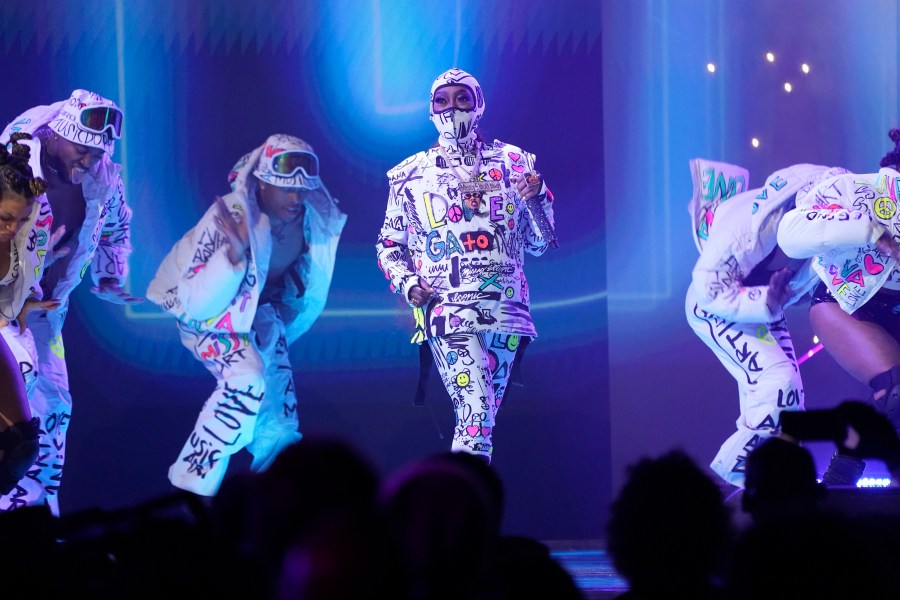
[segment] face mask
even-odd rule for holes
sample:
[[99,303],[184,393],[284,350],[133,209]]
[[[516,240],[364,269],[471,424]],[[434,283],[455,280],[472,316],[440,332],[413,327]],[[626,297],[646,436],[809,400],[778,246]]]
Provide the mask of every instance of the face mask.
[[433,115],[432,120],[439,133],[441,143],[456,146],[465,145],[475,139],[475,128],[480,116],[474,111],[464,111],[454,108]]

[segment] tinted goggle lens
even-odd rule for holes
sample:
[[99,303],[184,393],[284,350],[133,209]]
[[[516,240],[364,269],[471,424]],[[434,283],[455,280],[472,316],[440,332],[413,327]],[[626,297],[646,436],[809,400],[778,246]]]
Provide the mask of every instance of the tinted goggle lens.
[[319,176],[319,168],[317,155],[305,152],[287,152],[275,156],[272,160],[272,169],[275,174],[282,177],[290,177],[296,174],[299,169],[307,177],[315,178]]
[[82,110],[80,117],[81,123],[84,128],[95,133],[103,133],[106,129],[110,129],[113,138],[118,139],[121,137],[121,131],[123,119],[123,115],[121,111],[113,107],[90,107]]

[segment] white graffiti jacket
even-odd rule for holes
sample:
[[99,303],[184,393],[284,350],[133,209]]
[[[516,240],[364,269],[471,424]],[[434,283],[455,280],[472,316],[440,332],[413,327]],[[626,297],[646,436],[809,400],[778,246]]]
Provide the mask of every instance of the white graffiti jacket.
[[[10,321],[18,315],[28,298],[41,298],[40,278],[43,272],[44,259],[48,251],[52,218],[49,202],[44,194],[35,198],[29,219],[23,224],[12,241],[12,255],[11,268],[13,279],[9,284],[0,286],[0,317],[5,321]],[[31,149],[29,164],[35,177],[43,177],[40,165],[40,142],[33,140],[19,140],[19,144],[28,145]]]
[[[148,288],[147,297],[166,311],[199,331],[238,334],[250,332],[267,276],[272,247],[272,239],[269,219],[259,208],[255,199],[256,182],[251,173],[262,151],[262,146],[240,159],[231,174],[232,192],[222,198],[235,221],[247,220],[250,243],[247,254],[239,264],[233,265],[227,255],[228,238],[216,222],[221,213],[215,205],[211,206],[196,225],[179,240],[164,259]],[[309,329],[324,309],[331,282],[338,241],[346,219],[324,186],[306,198],[304,228],[308,248],[295,263],[288,268],[276,294],[267,294],[285,324],[289,345]]]
[[[110,279],[120,286],[124,286],[128,273],[128,259],[132,249],[130,241],[130,227],[132,212],[124,197],[124,184],[120,174],[122,166],[113,162],[106,153],[91,172],[84,178],[82,189],[86,204],[84,222],[77,233],[78,245],[70,257],[65,274],[61,276],[52,292],[53,296],[61,300],[61,308],[46,314],[53,327],[53,335],[60,334],[70,294],[86,275],[89,267],[94,285],[99,284],[101,279]],[[34,107],[13,120],[0,135],[0,143],[7,143],[13,133],[21,131],[32,134],[46,125],[54,118],[65,101],[61,101],[51,105]],[[34,138],[35,143],[41,144],[38,138]]]
[[825,283],[843,310],[851,314],[861,306],[897,273],[897,261],[890,256],[879,252],[874,243],[885,233],[890,233],[896,241],[900,241],[900,217],[898,213],[898,188],[900,184],[900,173],[891,168],[882,168],[878,173],[866,174],[843,173],[825,180],[797,195],[797,207],[785,216],[778,231],[778,242],[788,255],[801,258],[814,257],[813,266],[820,279]]
[[[805,164],[799,164],[777,171],[770,176],[763,187],[746,191],[721,200],[705,230],[706,239],[692,273],[692,284],[697,292],[699,308],[727,320],[745,323],[767,323],[777,320],[783,312],[773,314],[768,307],[768,285],[744,285],[743,280],[776,248],[778,225],[784,214],[794,208],[795,193],[811,185],[830,171],[828,167]],[[792,292],[786,304],[792,304],[809,291],[817,281],[817,276],[810,263],[806,262],[795,274],[789,283]]]
[[[462,181],[468,181],[474,165],[461,164],[461,156],[435,147],[408,158],[387,172],[390,187],[385,219],[376,244],[379,266],[391,283],[391,289],[408,300],[410,289],[421,275],[436,292],[427,306],[414,309],[416,328],[412,341],[418,343],[433,336],[484,331],[537,336],[531,316],[528,287],[523,268],[525,252],[539,257],[549,245],[541,235],[537,223],[518,196],[509,175],[533,170],[534,156],[517,147],[496,140],[483,148],[478,180],[468,186],[474,195],[466,198],[460,187]],[[547,220],[553,224],[552,195],[543,183],[539,196]]]

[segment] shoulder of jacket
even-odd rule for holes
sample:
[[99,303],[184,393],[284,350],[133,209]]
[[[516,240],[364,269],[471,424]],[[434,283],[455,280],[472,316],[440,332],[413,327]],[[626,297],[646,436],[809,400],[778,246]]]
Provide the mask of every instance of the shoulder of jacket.
[[526,151],[522,148],[516,145],[505,142],[498,139],[495,139],[493,143],[488,146],[487,149],[499,152],[525,153]]
[[408,157],[387,171],[387,178],[392,181],[397,178],[402,178],[408,176],[410,171],[415,167],[419,165],[425,160],[429,150],[424,150]]

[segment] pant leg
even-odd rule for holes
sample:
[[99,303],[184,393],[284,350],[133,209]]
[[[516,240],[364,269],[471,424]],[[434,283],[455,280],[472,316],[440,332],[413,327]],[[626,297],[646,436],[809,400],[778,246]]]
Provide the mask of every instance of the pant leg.
[[[46,504],[55,516],[59,516],[58,496],[66,454],[66,439],[72,408],[62,335],[53,335],[53,328],[47,318],[46,311],[38,311],[28,316],[28,326],[37,358],[37,369],[32,378],[26,374],[26,387],[33,416],[40,419],[40,452],[37,460],[13,491],[0,499],[0,512],[22,507]],[[27,350],[28,340],[27,335],[16,337]]]
[[743,488],[746,455],[766,438],[780,430],[780,413],[787,410],[802,410],[804,405],[804,391],[791,339],[784,320],[769,324],[751,324],[730,322],[705,312],[697,307],[695,291],[691,288],[686,299],[687,320],[697,336],[710,348],[738,384],[740,414],[736,422],[737,431],[724,442],[710,466],[726,482]]
[[216,378],[216,388],[203,405],[194,427],[175,462],[170,467],[168,475],[173,486],[204,496],[212,496],[216,494],[225,476],[230,458],[252,441],[258,413],[265,391],[264,368],[263,360],[250,335],[236,334],[199,333],[178,322],[183,343]]
[[475,334],[455,334],[429,339],[436,366],[453,404],[456,418],[451,449],[481,455],[490,459],[493,450],[492,435],[497,412],[508,381],[510,370],[518,342],[518,336],[479,333]]
[[7,326],[0,328],[0,333],[10,348],[22,374],[25,383],[26,393],[33,388],[36,381],[38,370],[38,357],[32,332],[26,328],[23,334],[19,332],[19,326],[17,321],[13,321]]
[[252,442],[246,447],[253,457],[251,469],[255,471],[264,471],[284,448],[300,440],[303,436],[299,431],[298,404],[295,392],[292,367],[289,361],[289,349],[287,344],[285,327],[276,310],[269,304],[258,307],[253,327],[256,334],[256,343],[265,364],[265,385],[266,393],[262,400]]

